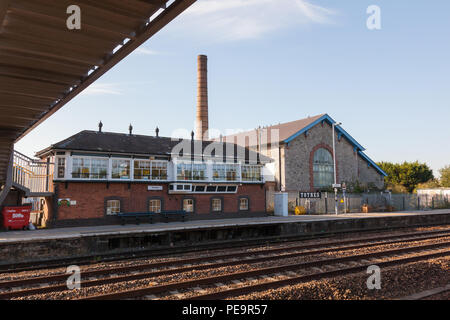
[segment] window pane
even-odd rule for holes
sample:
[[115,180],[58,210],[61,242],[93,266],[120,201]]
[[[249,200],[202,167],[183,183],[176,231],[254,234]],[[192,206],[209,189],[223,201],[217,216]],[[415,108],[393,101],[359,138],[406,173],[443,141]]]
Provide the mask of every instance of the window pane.
[[134,163],[134,179],[140,180],[143,179],[149,180],[151,176],[151,172],[150,167],[151,169],[151,163],[150,161],[142,160],[135,160]]
[[193,203],[194,205],[193,199],[184,199],[183,202],[183,210],[187,212],[192,212],[194,211],[194,207]]
[[237,176],[238,169],[238,165],[236,164],[227,164],[226,167],[226,180],[229,181],[234,181],[238,180],[238,174]]
[[222,209],[222,203],[221,199],[212,199],[212,211],[221,211]]
[[177,164],[177,180],[192,180],[192,164],[190,163],[181,163]]
[[205,180],[206,178],[206,164],[193,164],[192,167],[193,180]]
[[332,155],[327,149],[321,148],[316,151],[314,155],[313,169],[314,181],[314,188],[318,188],[331,187],[334,182],[334,167]]
[[243,182],[244,181],[261,181],[261,168],[260,166],[252,165],[242,165],[241,170],[241,174]]
[[107,200],[106,211],[107,215],[114,215],[118,213],[120,213],[120,200]]
[[90,158],[73,157],[72,168],[72,178],[89,178],[90,176]]
[[149,201],[149,212],[160,213],[161,211],[161,200],[157,199],[154,199]]
[[195,186],[195,192],[204,192],[205,190],[205,186]]
[[150,177],[154,180],[167,180],[167,162],[161,161],[152,161],[151,164],[152,176]]
[[241,198],[239,202],[239,209],[242,210],[248,210],[248,199],[246,198]]
[[226,173],[226,168],[224,164],[213,164],[213,180],[222,181],[226,180],[226,176],[225,171]]
[[58,165],[57,173],[57,177],[60,178],[64,178],[65,176],[65,165],[66,159],[64,158],[58,158],[57,167]]
[[227,188],[226,186],[218,186],[217,188],[217,192],[225,192]]
[[92,159],[91,162],[91,169],[90,178],[95,179],[106,179],[107,177],[107,173],[108,169],[109,161],[108,159]]

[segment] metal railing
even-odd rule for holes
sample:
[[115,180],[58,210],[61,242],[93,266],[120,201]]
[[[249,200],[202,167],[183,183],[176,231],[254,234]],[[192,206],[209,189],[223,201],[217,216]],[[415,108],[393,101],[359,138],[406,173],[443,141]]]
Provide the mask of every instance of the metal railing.
[[13,165],[13,184],[26,188],[32,194],[36,194],[53,193],[53,182],[54,163],[41,161],[30,158],[14,150]]

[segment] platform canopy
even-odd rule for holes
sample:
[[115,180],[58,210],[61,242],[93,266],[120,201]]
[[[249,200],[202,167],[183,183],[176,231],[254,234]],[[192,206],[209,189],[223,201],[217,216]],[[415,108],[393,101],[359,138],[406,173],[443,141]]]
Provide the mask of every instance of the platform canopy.
[[[13,143],[19,140],[81,92],[92,83],[190,6],[196,0],[4,0],[0,0],[0,186],[4,171]],[[67,28],[67,20],[74,11],[66,12],[71,4],[80,7],[81,30]]]

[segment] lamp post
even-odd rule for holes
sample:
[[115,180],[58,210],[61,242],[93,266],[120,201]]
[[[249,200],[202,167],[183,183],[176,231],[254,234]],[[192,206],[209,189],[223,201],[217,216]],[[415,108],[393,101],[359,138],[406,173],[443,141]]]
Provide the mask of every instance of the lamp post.
[[334,123],[332,124],[333,148],[333,153],[334,173],[334,181],[335,201],[335,214],[338,215],[338,201],[337,194],[338,190],[337,185],[337,179],[336,160],[336,155],[335,136],[335,127],[338,126],[342,125],[342,123]]

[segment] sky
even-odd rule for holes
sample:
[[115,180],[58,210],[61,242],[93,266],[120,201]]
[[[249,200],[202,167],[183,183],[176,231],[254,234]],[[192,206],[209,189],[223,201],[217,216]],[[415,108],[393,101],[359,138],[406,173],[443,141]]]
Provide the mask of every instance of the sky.
[[[367,149],[366,153],[375,161],[425,161],[438,177],[438,169],[450,164],[450,0],[340,0],[198,0],[195,4],[42,124],[16,144],[15,149],[29,155],[83,130],[96,130],[99,120],[103,122],[103,131],[126,133],[131,122],[135,134],[154,135],[158,125],[161,136],[182,136],[195,128],[197,54],[208,55],[209,127],[224,133],[291,121],[326,112]],[[367,25],[374,13],[366,11],[371,4],[380,8],[380,29],[370,30]]]

